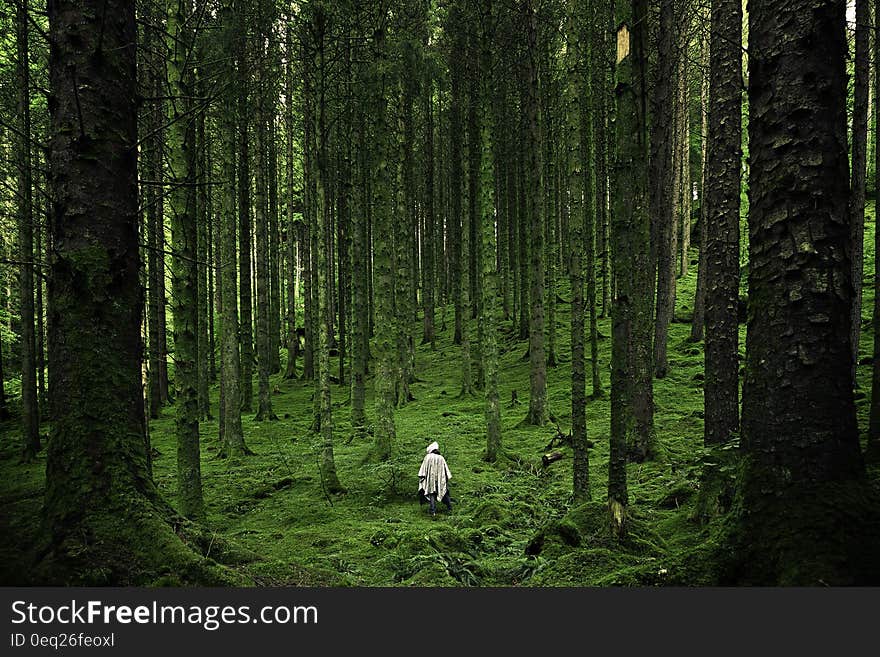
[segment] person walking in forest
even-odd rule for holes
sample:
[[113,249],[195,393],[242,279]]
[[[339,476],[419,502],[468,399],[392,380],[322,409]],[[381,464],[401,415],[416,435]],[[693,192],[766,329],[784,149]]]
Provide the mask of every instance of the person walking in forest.
[[429,505],[429,510],[432,517],[436,517],[436,505],[438,498],[446,505],[448,510],[451,511],[452,505],[449,495],[448,482],[452,479],[446,460],[440,453],[439,444],[435,440],[426,449],[426,455],[423,460],[419,472],[419,496],[427,498]]

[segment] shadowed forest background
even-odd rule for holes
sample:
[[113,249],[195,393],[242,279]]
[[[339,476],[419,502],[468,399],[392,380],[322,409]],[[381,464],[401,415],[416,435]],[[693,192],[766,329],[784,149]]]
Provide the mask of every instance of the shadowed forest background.
[[[876,268],[877,115],[880,105],[878,2],[811,0],[554,0],[256,0],[3,0],[0,12],[0,584],[353,586],[858,585],[880,583],[880,281]],[[453,509],[431,518],[417,500],[418,470],[427,445],[436,439],[450,466]]]

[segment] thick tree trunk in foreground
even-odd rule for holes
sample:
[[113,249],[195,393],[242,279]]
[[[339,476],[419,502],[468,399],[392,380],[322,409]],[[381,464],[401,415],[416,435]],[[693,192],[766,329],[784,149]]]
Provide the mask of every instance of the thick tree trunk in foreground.
[[44,518],[49,540],[43,563],[48,581],[93,584],[150,583],[163,572],[188,573],[189,581],[218,582],[196,554],[187,549],[168,521],[172,515],[148,476],[144,439],[145,425],[141,386],[141,286],[139,282],[135,42],[135,2],[119,0],[66,2],[59,0],[48,5],[52,46],[50,58],[51,118],[51,182],[55,203],[52,227],[53,256],[49,281],[50,357],[54,370],[52,380],[53,425],[48,453]]
[[[851,235],[847,219],[846,56],[845,1],[790,0],[785,3],[755,0],[750,3],[750,187],[750,308],[747,339],[747,364],[743,392],[741,444],[744,458],[738,485],[741,511],[736,568],[731,577],[745,584],[851,584],[859,581],[862,570],[875,562],[877,541],[865,540],[876,515],[876,502],[866,502],[851,375]],[[785,40],[778,37],[779,25],[788,26]]]

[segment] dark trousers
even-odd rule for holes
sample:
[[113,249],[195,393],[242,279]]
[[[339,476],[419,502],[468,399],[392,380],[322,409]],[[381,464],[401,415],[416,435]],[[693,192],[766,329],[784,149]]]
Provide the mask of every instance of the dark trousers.
[[[427,496],[429,503],[429,510],[432,515],[436,513],[437,493],[431,493]],[[448,510],[451,511],[452,506],[451,501],[448,488],[447,491],[441,501],[446,505]]]

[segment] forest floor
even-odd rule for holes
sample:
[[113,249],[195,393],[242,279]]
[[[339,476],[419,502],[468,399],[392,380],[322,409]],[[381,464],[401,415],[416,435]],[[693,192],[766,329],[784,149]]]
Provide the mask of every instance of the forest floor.
[[[703,527],[692,518],[703,458],[703,344],[688,341],[697,268],[693,259],[689,273],[678,281],[676,319],[669,331],[669,374],[654,384],[655,424],[663,456],[655,461],[628,465],[630,532],[622,543],[610,538],[605,507],[608,474],[610,319],[599,321],[602,395],[587,402],[592,502],[572,508],[572,448],[562,446],[563,459],[544,468],[540,459],[555,432],[554,426],[520,428],[528,403],[529,378],[526,341],[516,339],[506,321],[499,337],[504,457],[494,464],[484,463],[485,426],[483,397],[460,398],[459,349],[452,344],[453,308],[437,309],[437,347],[418,346],[414,400],[396,411],[397,438],[391,462],[369,463],[372,437],[352,438],[348,386],[333,385],[336,467],[346,495],[325,496],[318,468],[319,438],[310,434],[313,384],[272,376],[272,400],[279,422],[253,422],[251,413],[243,416],[246,441],[256,455],[238,460],[218,460],[217,420],[202,422],[202,473],[209,531],[254,555],[236,569],[257,585],[408,586],[451,586],[696,585],[717,583],[711,556],[721,535],[718,523]],[[18,463],[18,425],[13,421],[0,428],[0,584],[25,583],[24,573],[33,559],[45,473],[45,450],[33,464]],[[436,520],[416,501],[417,473],[427,444],[437,439],[452,471],[453,512],[440,505]],[[548,403],[565,434],[570,429],[569,304],[561,301],[556,306],[557,367],[548,368]],[[175,503],[174,409],[168,406],[151,426],[155,482],[168,500]],[[861,429],[867,428],[871,367],[858,367],[857,407]],[[873,291],[869,281],[864,294],[861,357],[870,356]],[[868,205],[865,272],[874,272],[874,210]],[[372,417],[372,380],[367,381],[367,417]],[[560,299],[568,298],[567,283],[561,275],[558,287]],[[217,385],[211,388],[212,411],[217,412]],[[744,353],[746,324],[742,323],[740,349]],[[514,389],[522,403],[509,406]]]

